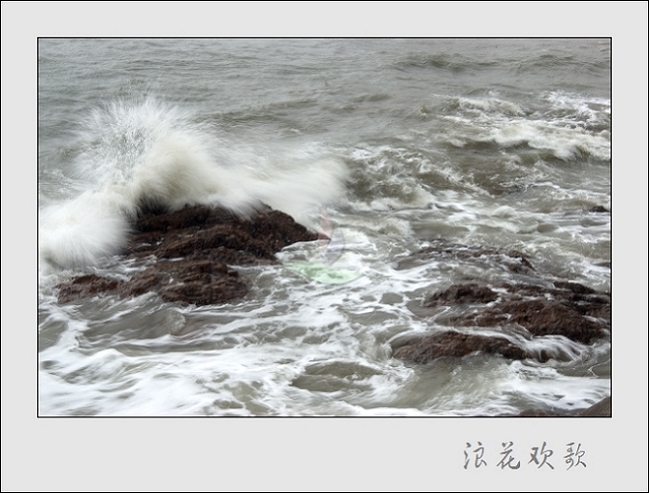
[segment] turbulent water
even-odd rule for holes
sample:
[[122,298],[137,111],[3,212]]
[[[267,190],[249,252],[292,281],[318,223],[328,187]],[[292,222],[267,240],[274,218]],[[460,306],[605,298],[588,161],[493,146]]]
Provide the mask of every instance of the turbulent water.
[[[528,341],[564,355],[544,363],[477,354],[418,366],[391,358],[390,341],[406,333],[426,333],[439,328],[418,310],[427,296],[456,282],[474,280],[521,282],[520,276],[491,262],[430,261],[409,264],[408,257],[435,242],[522,252],[538,270],[605,292],[610,291],[610,215],[588,213],[595,207],[611,209],[610,40],[590,39],[407,39],[248,40],[242,39],[40,39],[38,48],[39,170],[39,415],[503,415],[529,410],[573,413],[610,395],[610,342],[583,345],[555,335]],[[251,292],[239,302],[199,307],[163,302],[154,294],[125,299],[106,296],[59,305],[56,284],[85,272],[121,279],[139,267],[118,257],[140,202],[161,200],[173,209],[188,203],[216,203],[244,213],[260,201],[289,213],[308,227],[328,233],[332,240],[290,245],[279,254],[275,266],[234,267],[252,283]]]

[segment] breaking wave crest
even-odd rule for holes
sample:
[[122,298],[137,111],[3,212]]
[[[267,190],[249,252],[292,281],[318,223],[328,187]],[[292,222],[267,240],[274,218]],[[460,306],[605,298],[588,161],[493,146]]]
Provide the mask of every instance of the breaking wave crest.
[[346,166],[335,157],[319,156],[307,149],[273,155],[262,155],[253,149],[243,149],[230,146],[204,124],[193,122],[191,114],[148,98],[138,104],[118,102],[96,110],[83,123],[77,144],[79,149],[72,164],[75,178],[83,182],[84,192],[60,202],[41,208],[39,226],[40,259],[47,267],[74,268],[95,263],[101,258],[118,253],[124,244],[132,221],[142,207],[153,206],[173,211],[188,205],[211,204],[222,206],[242,215],[247,215],[262,203],[290,214],[297,220],[311,227],[313,211],[342,194],[347,174]]

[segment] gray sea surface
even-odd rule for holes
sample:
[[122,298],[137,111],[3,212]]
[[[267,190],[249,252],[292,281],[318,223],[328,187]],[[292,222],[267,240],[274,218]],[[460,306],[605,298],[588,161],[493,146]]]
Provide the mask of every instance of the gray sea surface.
[[[611,214],[588,211],[611,207],[611,43],[606,39],[40,39],[38,45],[39,311],[39,415],[430,416],[515,415],[525,410],[571,414],[611,395],[611,348],[608,339],[586,346],[555,335],[528,342],[552,349],[559,356],[544,363],[477,354],[418,366],[392,358],[389,343],[397,337],[443,329],[419,310],[427,296],[457,282],[521,283],[527,279],[492,262],[434,261],[408,264],[411,255],[441,240],[451,245],[522,252],[538,271],[609,293],[611,288]],[[278,254],[279,265],[235,268],[252,283],[251,293],[238,302],[199,307],[163,302],[153,294],[124,300],[109,296],[58,304],[56,284],[86,272],[122,279],[139,268],[113,253],[124,233],[121,213],[129,215],[137,195],[171,184],[169,154],[198,177],[209,177],[210,189],[192,188],[194,199],[236,206],[258,198],[314,229],[327,229],[332,241],[294,244]]]

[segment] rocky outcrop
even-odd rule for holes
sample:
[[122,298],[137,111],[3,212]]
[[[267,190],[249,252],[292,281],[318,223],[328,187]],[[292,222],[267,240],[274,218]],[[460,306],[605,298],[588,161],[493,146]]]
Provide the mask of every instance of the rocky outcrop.
[[454,284],[427,297],[420,308],[421,315],[428,318],[437,325],[448,326],[449,330],[428,334],[399,337],[390,342],[394,358],[417,363],[426,363],[440,357],[461,357],[476,352],[495,354],[512,359],[533,358],[544,362],[553,356],[541,350],[531,353],[503,336],[475,334],[481,328],[506,329],[527,338],[559,335],[582,344],[590,344],[597,340],[609,337],[611,329],[611,298],[609,293],[600,293],[579,283],[558,279],[551,275],[538,272],[527,257],[516,251],[507,251],[451,244],[436,239],[429,247],[401,260],[397,267],[403,269],[441,260],[467,262],[486,265],[491,269],[500,268],[516,273],[520,283],[476,281]]
[[498,294],[488,287],[479,285],[475,283],[468,283],[466,284],[456,284],[443,291],[433,294],[423,306],[430,307],[442,306],[450,304],[471,303],[487,303],[497,300]]
[[611,397],[607,397],[583,410],[571,413],[562,412],[562,413],[527,410],[520,413],[516,416],[523,417],[563,417],[567,416],[586,417],[612,417],[611,401]]
[[611,397],[607,397],[599,402],[584,410],[578,413],[577,416],[582,417],[612,417]]
[[536,271],[527,257],[516,250],[503,250],[450,243],[439,239],[431,241],[431,245],[400,260],[397,265],[397,269],[406,269],[425,264],[432,261],[462,261],[480,264],[486,264],[516,273],[532,273]]
[[479,335],[460,332],[462,327],[510,327],[516,332],[525,332],[529,338],[551,335],[561,335],[571,340],[585,344],[607,337],[611,329],[611,302],[609,293],[599,293],[579,283],[557,281],[550,287],[535,285],[502,283],[490,286],[476,283],[456,284],[429,296],[422,306],[430,310],[429,316],[434,317],[435,323],[451,327],[455,330],[431,335],[412,336],[407,345],[397,340],[391,342],[394,357],[418,363],[426,363],[441,356],[463,356],[478,351],[493,354],[498,354],[511,359],[533,358],[544,361],[551,357],[542,351],[535,353],[529,353],[503,337]]
[[555,281],[551,287],[535,285],[501,283],[491,288],[474,284],[454,285],[446,290],[431,296],[425,303],[426,307],[446,306],[468,303],[489,305],[457,315],[447,317],[446,323],[456,326],[474,326],[491,327],[507,325],[516,325],[526,329],[532,336],[553,335],[563,335],[569,339],[587,344],[598,338],[605,337],[610,328],[610,295],[596,292],[590,288],[575,282]]
[[59,303],[66,303],[77,299],[89,297],[106,292],[115,292],[123,285],[123,281],[103,278],[93,274],[76,277],[70,281],[58,285],[58,299]]
[[[440,358],[463,358],[478,354],[486,354],[513,360],[531,359],[544,363],[553,358],[558,359],[575,357],[571,349],[562,350],[556,343],[559,336],[576,342],[566,342],[566,347],[573,348],[609,339],[611,331],[611,296],[579,283],[564,279],[535,267],[531,259],[516,250],[505,250],[453,244],[440,239],[431,241],[429,246],[402,259],[396,265],[396,269],[407,269],[440,262],[448,269],[457,266],[467,266],[466,271],[473,273],[486,272],[483,280],[479,275],[467,282],[458,282],[429,294],[418,307],[410,307],[414,312],[431,323],[430,333],[401,334],[389,341],[393,357],[414,364],[426,364]],[[580,412],[551,409],[531,409],[520,412],[517,416],[534,417],[569,416],[611,417],[611,399],[609,397]],[[598,208],[590,211],[596,213],[609,212]],[[610,269],[610,261],[602,265]]]
[[293,243],[318,239],[318,234],[309,231],[286,214],[266,207],[259,209],[248,217],[241,217],[226,209],[203,206],[192,206],[173,213],[152,209],[141,212],[134,226],[134,230],[123,255],[140,263],[143,269],[130,279],[108,279],[93,274],[81,276],[59,285],[58,301],[62,303],[100,294],[116,294],[122,297],[136,296],[155,291],[163,300],[198,305],[222,303],[243,297],[248,292],[249,282],[228,266],[270,264],[275,262],[275,253]]
[[242,217],[226,209],[203,206],[190,206],[174,213],[167,213],[153,210],[145,211],[139,216],[135,225],[136,230],[129,243],[127,254],[140,258],[150,255],[166,259],[191,257],[195,258],[200,257],[218,258],[230,264],[256,264],[275,261],[274,254],[290,244],[301,241],[311,241],[317,239],[318,235],[309,231],[286,214],[266,207],[256,211],[250,217]]
[[500,355],[512,359],[523,359],[528,357],[527,353],[521,348],[502,337],[463,333],[456,331],[446,331],[419,337],[409,337],[398,339],[392,342],[393,357],[417,363],[426,363],[440,357],[462,357],[477,352]]

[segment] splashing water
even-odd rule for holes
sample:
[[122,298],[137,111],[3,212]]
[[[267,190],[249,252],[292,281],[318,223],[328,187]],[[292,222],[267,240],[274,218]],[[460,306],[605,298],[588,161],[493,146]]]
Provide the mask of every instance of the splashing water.
[[[222,206],[244,216],[263,203],[292,215],[299,221],[311,226],[320,205],[341,195],[347,173],[345,165],[339,160],[329,157],[297,156],[253,156],[250,149],[236,149],[229,158],[240,158],[238,163],[221,163],[218,158],[223,152],[224,141],[203,125],[192,122],[192,115],[148,98],[137,106],[121,101],[96,110],[84,122],[79,141],[82,148],[74,162],[74,177],[85,182],[89,189],[69,200],[44,207],[40,216],[41,259],[51,266],[72,268],[95,263],[101,258],[118,253],[124,243],[129,230],[129,223],[143,206],[152,205],[173,211],[188,205],[211,204]],[[275,164],[276,159],[284,159],[280,167]]]

